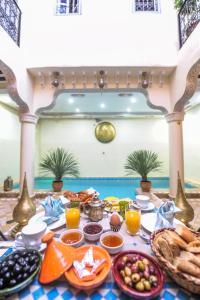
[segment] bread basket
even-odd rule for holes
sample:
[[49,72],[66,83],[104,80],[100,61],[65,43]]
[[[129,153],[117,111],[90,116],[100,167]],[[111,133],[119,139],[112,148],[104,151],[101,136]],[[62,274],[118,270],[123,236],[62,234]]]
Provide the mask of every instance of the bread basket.
[[[162,256],[157,247],[156,240],[160,234],[164,232],[166,230],[170,230],[174,231],[176,229],[170,228],[165,228],[153,232],[151,236],[151,241],[150,239],[151,245],[152,251],[153,251],[160,265],[176,283],[181,286],[185,289],[191,292],[196,294],[200,294],[200,277],[199,279],[195,277],[188,274],[182,272],[176,269],[175,266],[168,261]],[[198,237],[200,234],[195,233]]]

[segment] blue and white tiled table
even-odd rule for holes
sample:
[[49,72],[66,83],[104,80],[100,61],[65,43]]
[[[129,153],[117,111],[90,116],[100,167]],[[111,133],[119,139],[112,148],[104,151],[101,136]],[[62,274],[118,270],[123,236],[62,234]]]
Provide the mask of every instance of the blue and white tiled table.
[[[9,297],[8,300],[15,300],[19,299],[26,300],[57,300],[61,299],[82,300],[90,300],[88,299],[97,300],[118,300],[132,299],[125,295],[117,286],[114,282],[112,276],[111,271],[106,281],[100,287],[93,290],[87,292],[78,290],[69,285],[63,278],[51,284],[46,285],[42,285],[39,283],[37,278],[25,289],[18,294]],[[164,300],[195,300],[200,299],[200,296],[191,295],[184,291],[177,285],[167,279],[163,290],[160,295],[155,299]],[[143,241],[139,236],[133,237],[127,234],[124,223],[119,233],[121,233],[124,236],[125,240],[124,250],[131,249],[139,250],[148,254],[153,255],[150,246]],[[102,224],[105,230],[108,226],[108,219],[104,219]],[[88,221],[82,217],[81,226]],[[64,228],[58,231],[60,233],[64,230]]]

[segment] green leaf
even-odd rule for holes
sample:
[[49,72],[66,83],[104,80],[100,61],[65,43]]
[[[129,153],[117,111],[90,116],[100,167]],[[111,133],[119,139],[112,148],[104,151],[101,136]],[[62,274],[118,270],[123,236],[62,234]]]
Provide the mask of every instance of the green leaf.
[[52,174],[54,175],[56,180],[60,180],[66,175],[70,175],[76,177],[80,176],[79,175],[79,168],[78,163],[74,157],[73,154],[69,152],[62,148],[57,148],[57,149],[49,151],[47,154],[43,155],[41,161],[39,165],[43,175],[47,175]]
[[126,171],[126,175],[133,175],[137,172],[142,178],[142,180],[147,180],[147,177],[150,172],[155,171],[160,171],[163,163],[162,162],[158,160],[158,154],[154,152],[147,150],[139,150],[132,152],[128,157],[126,163],[124,167]]

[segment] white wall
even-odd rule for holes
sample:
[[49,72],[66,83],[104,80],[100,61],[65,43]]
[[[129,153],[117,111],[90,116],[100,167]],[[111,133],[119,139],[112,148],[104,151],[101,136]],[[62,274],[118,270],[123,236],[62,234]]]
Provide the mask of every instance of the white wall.
[[12,113],[4,108],[0,104],[0,186],[2,185],[5,178],[10,175],[15,181],[19,181],[20,155],[20,124],[19,119],[17,115]]
[[184,123],[183,121],[184,139],[184,147],[185,167],[185,178],[192,179],[200,182],[200,133],[199,135],[200,129],[200,106],[197,106],[197,107],[191,110],[186,113]]
[[177,61],[177,49],[178,45],[177,24],[177,14],[174,8],[174,0],[161,0],[161,13],[147,12],[132,12],[132,6],[133,0],[82,0],[82,15],[60,16],[55,16],[55,12],[56,0],[26,0],[19,3],[23,13],[22,18],[21,46],[25,52],[25,57],[28,67],[57,66],[102,66],[106,65],[111,66],[115,65],[120,66],[157,66],[161,65],[166,66],[176,65]]
[[[73,120],[59,119],[55,120],[45,119],[40,119],[39,121],[37,130],[38,152],[43,153],[50,149],[57,147],[63,147],[73,152],[76,157],[79,160],[81,177],[120,177],[125,175],[124,166],[127,156],[131,152],[135,150],[144,148],[159,152],[160,160],[164,161],[164,168],[161,174],[156,173],[155,176],[168,176],[168,125],[164,119],[146,119],[120,120],[104,120],[112,122],[116,129],[116,138],[111,142],[107,144],[103,144],[96,140],[94,131],[97,124],[94,120]],[[38,160],[36,168],[38,171]],[[40,173],[36,172],[37,176]]]

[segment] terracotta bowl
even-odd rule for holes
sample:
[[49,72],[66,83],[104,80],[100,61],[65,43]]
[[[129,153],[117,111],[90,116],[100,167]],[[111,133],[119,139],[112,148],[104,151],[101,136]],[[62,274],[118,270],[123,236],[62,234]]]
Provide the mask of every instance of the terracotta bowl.
[[103,257],[106,261],[106,265],[94,279],[90,281],[83,281],[78,278],[75,273],[72,267],[64,273],[67,280],[71,285],[80,290],[88,290],[93,289],[101,285],[105,280],[110,270],[111,266],[111,259],[107,251],[102,248],[95,245],[87,245],[79,248],[75,250],[75,260],[81,261],[86,253],[90,247],[93,247],[93,251],[94,259],[103,259]]
[[[126,294],[135,299],[145,299],[143,300],[151,299],[159,295],[163,288],[164,282],[164,277],[163,273],[158,264],[152,257],[144,253],[137,251],[131,250],[127,250],[129,251],[124,251],[119,254],[114,258],[112,267],[112,271],[114,279],[121,290]],[[138,291],[134,288],[128,287],[124,282],[117,267],[118,262],[121,261],[121,258],[126,255],[131,255],[129,254],[134,254],[142,256],[143,258],[147,258],[149,260],[156,270],[158,280],[158,284],[156,287],[152,287],[150,291],[146,291],[140,292]]]

